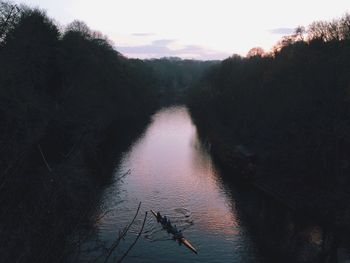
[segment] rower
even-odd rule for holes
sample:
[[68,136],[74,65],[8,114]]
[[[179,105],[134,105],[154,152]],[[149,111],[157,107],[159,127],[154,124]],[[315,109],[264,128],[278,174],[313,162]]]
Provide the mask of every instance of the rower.
[[162,219],[161,225],[162,223],[162,225],[166,225],[168,220],[167,221],[167,217],[165,215]]
[[157,222],[159,223],[160,222],[162,218],[159,211],[157,213],[156,219],[157,217]]
[[179,239],[183,238],[183,235],[181,230],[178,231],[178,234],[179,238],[178,236]]
[[177,229],[176,224],[173,228],[174,234],[174,239],[178,240],[179,245],[183,244],[182,243],[181,240],[183,237],[182,231]]
[[182,231],[180,230],[179,230],[176,236],[177,236],[177,239],[180,246],[181,246],[182,243],[181,240],[183,237]]
[[173,228],[172,227],[173,233],[175,238],[177,238],[178,230],[175,224]]

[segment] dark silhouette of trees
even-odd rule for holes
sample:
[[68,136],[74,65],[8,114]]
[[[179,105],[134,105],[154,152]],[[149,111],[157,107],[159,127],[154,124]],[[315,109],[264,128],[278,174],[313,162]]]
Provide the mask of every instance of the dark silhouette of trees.
[[[312,23],[305,32],[299,27],[292,36],[284,37],[269,56],[248,56],[244,58],[238,56],[230,57],[204,75],[200,82],[191,89],[189,103],[193,115],[199,124],[222,144],[229,145],[233,149],[238,145],[243,144],[257,154],[259,162],[255,179],[267,182],[273,182],[277,189],[285,194],[300,195],[307,200],[312,200],[314,207],[322,207],[322,212],[335,210],[339,207],[345,207],[350,197],[345,193],[350,184],[349,176],[350,153],[347,149],[350,145],[350,108],[348,103],[350,79],[349,71],[350,63],[349,14],[342,18],[328,22],[323,21]],[[322,205],[316,196],[322,196]]]
[[28,262],[50,262],[61,261],[68,238],[79,228],[82,221],[88,221],[92,202],[98,198],[98,189],[109,177],[102,173],[102,168],[108,166],[107,159],[114,147],[121,147],[136,128],[143,125],[158,106],[158,98],[157,83],[152,69],[144,61],[127,59],[114,49],[111,42],[99,32],[90,30],[84,22],[73,21],[62,33],[55,24],[43,11],[23,6],[19,7],[7,2],[0,2],[0,127],[0,152],[2,157],[0,161],[0,233],[1,237],[0,246],[1,262],[12,262],[24,260]]
[[177,58],[178,57],[165,57],[167,58],[145,60],[145,63],[153,70],[155,75],[158,88],[160,92],[160,100],[163,105],[169,104],[180,103],[184,103],[186,98],[188,89],[196,82],[197,82],[204,72],[208,69],[213,65],[219,63],[219,61],[201,61]]
[[251,49],[250,49],[247,54],[246,57],[250,58],[251,57],[259,56],[261,57],[263,56],[265,52],[264,51],[261,47],[255,47]]
[[[16,151],[22,152],[25,148],[39,140],[43,134],[46,126],[52,114],[54,92],[58,89],[60,76],[57,69],[59,41],[59,34],[58,30],[46,16],[40,10],[31,10],[27,9],[22,11],[17,23],[8,32],[5,38],[5,43],[0,54],[1,67],[0,72],[0,101],[3,126],[9,128],[3,130],[2,138],[6,138],[7,143],[13,142],[12,149],[16,155]],[[7,152],[7,157],[14,160],[16,158]],[[9,161],[4,159],[5,165]]]
[[99,172],[111,150],[111,137],[118,146],[138,125],[146,122],[160,103],[180,103],[187,99],[193,114],[200,124],[231,147],[243,144],[257,153],[260,158],[261,179],[279,182],[288,191],[316,184],[321,193],[326,193],[331,188],[337,189],[337,195],[329,199],[328,206],[334,205],[334,200],[349,200],[344,189],[349,185],[350,141],[349,105],[350,95],[350,15],[328,22],[315,22],[306,29],[298,27],[293,35],[284,37],[276,46],[272,54],[267,54],[260,48],[253,48],[245,58],[235,55],[219,63],[215,61],[203,62],[170,58],[145,61],[125,58],[101,32],[91,30],[83,21],[74,21],[62,31],[43,11],[0,1],[0,152],[2,157],[0,161],[0,253],[2,262],[17,262],[24,258],[29,262],[52,262],[61,260],[67,239],[77,228],[97,193],[99,186],[108,179]]
[[345,14],[341,19],[334,19],[334,20],[330,22],[326,21],[317,21],[312,23],[309,27],[307,31],[309,40],[321,39],[325,42],[334,41],[339,41],[349,39],[349,32],[350,18],[349,14]]
[[303,41],[305,40],[305,36],[306,30],[304,26],[299,26],[295,29],[295,33],[294,36],[295,40],[293,41]]

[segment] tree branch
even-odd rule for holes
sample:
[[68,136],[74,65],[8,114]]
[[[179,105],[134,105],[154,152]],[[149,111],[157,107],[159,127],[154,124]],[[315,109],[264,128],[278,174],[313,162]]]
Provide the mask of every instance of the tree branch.
[[138,235],[135,240],[130,246],[128,249],[123,255],[117,262],[117,263],[121,263],[122,261],[128,254],[137,242],[143,231],[147,216],[147,212],[148,213],[146,210],[144,220],[141,228],[139,233],[138,234]]
[[134,222],[139,212],[141,205],[141,201],[138,206],[138,208],[136,212],[134,217],[131,222],[123,231],[116,241],[111,247],[109,250],[108,254],[104,262],[105,263],[106,263],[114,250],[119,244],[120,241],[124,238],[131,226]]
[[52,170],[47,161],[46,160],[46,159],[41,148],[40,144],[38,144],[38,148],[45,163],[50,173],[51,171],[52,173]]

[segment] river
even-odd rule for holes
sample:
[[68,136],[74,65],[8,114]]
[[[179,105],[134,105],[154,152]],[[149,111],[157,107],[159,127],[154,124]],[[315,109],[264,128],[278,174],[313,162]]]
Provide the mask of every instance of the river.
[[[238,262],[242,263],[257,262],[335,262],[334,258],[341,258],[334,234],[308,218],[295,213],[279,202],[250,186],[237,185],[225,179],[233,174],[222,174],[216,167],[206,147],[203,146],[186,107],[182,106],[163,108],[156,113],[145,131],[129,148],[116,163],[112,181],[105,189],[98,210],[98,220],[92,228],[92,235],[79,246],[79,262],[105,262],[108,250],[135,215],[140,201],[141,207],[135,222],[109,258],[109,262],[117,262],[128,249],[139,234],[146,212],[148,212],[143,231],[137,243],[123,261],[131,263],[160,262]],[[178,245],[166,231],[162,229],[150,212],[151,208],[167,216],[176,225],[198,250],[198,256],[182,245]],[[348,249],[343,253],[348,260]]]
[[103,216],[96,227],[96,239],[101,240],[109,247],[120,232],[132,219],[137,209],[139,202],[142,202],[140,211],[135,223],[111,257],[111,262],[119,258],[136,237],[141,227],[145,212],[152,209],[167,215],[178,228],[183,230],[185,236],[198,250],[198,256],[183,246],[179,246],[159,225],[151,213],[148,214],[143,234],[132,250],[123,262],[200,262],[257,262],[255,249],[240,220],[236,213],[234,200],[229,192],[224,186],[210,156],[199,140],[196,129],[185,107],[178,106],[163,109],[154,115],[151,122],[145,131],[123,155],[115,170],[114,181],[104,192],[100,212]]

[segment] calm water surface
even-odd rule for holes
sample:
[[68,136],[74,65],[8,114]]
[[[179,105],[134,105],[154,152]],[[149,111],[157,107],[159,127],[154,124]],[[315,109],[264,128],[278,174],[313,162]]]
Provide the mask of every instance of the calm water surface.
[[158,210],[169,217],[183,232],[186,238],[191,241],[200,253],[196,255],[183,246],[179,246],[157,223],[152,214],[148,214],[144,232],[136,245],[123,262],[258,262],[254,246],[245,231],[235,210],[235,202],[229,191],[226,191],[207,151],[200,143],[196,129],[185,107],[171,107],[162,110],[155,114],[151,123],[144,133],[123,156],[115,171],[114,182],[105,191],[101,207],[101,214],[105,214],[97,226],[96,237],[108,247],[116,239],[118,232],[130,222],[134,215],[140,201],[142,202],[141,209],[135,224],[111,258],[110,262],[119,258],[133,241],[136,237],[142,224],[145,212],[151,209]]

